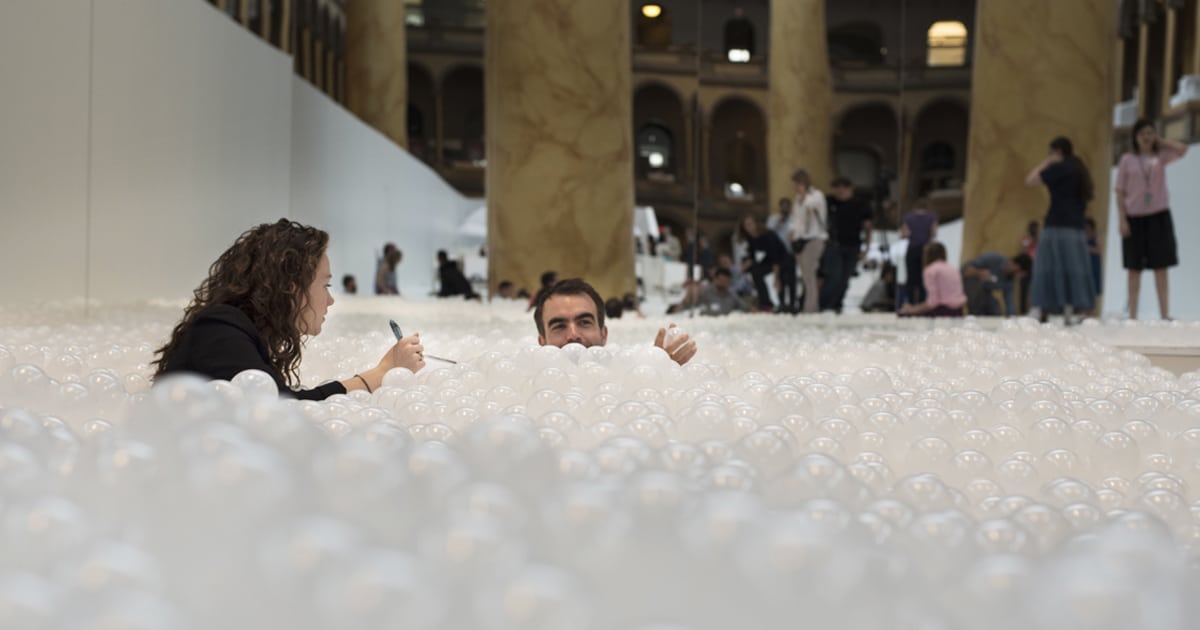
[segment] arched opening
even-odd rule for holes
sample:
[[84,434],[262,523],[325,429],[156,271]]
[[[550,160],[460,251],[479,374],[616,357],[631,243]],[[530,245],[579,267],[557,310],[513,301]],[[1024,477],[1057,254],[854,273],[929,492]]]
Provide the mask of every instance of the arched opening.
[[713,112],[710,144],[711,182],[720,188],[725,198],[750,201],[764,198],[766,186],[765,118],[759,107],[745,99],[734,97],[726,100],[717,105]]
[[966,56],[968,32],[966,27],[962,22],[954,21],[939,21],[931,25],[927,32],[927,65],[931,67],[950,66],[962,66],[966,64]]
[[962,213],[962,188],[966,176],[965,160],[969,123],[969,113],[967,107],[958,101],[940,100],[926,106],[916,117],[913,138],[913,151],[914,165],[908,202],[918,197],[928,197],[933,210],[945,219],[959,218]]
[[661,124],[655,123],[648,123],[640,128],[637,134],[637,156],[636,169],[639,177],[669,181],[674,181],[675,158],[673,136],[670,130]]
[[637,12],[636,19],[636,45],[646,48],[668,48],[672,42],[672,28],[671,15],[667,7],[658,2],[650,2],[642,3],[634,2],[633,6]]
[[640,179],[649,179],[659,181],[676,181],[682,177],[682,167],[687,158],[682,153],[680,141],[685,137],[682,102],[672,89],[660,84],[652,83],[639,88],[634,94],[633,117],[637,143],[635,159],[635,176]]
[[885,57],[883,30],[877,23],[863,21],[855,21],[829,30],[827,37],[829,59],[832,65],[847,67],[859,67],[883,65]]
[[735,17],[727,21],[724,28],[723,48],[727,60],[731,62],[740,63],[748,62],[756,54],[755,41],[755,28],[753,23],[745,17],[742,9],[738,7],[735,11]]
[[446,163],[463,166],[483,166],[485,157],[484,134],[484,81],[483,70],[477,66],[463,66],[450,71],[444,78],[442,84],[443,158]]
[[[880,102],[859,104],[847,110],[839,117],[834,137],[834,146],[836,174],[849,178],[857,191],[869,197],[875,217],[883,217],[882,210],[885,201],[893,197],[898,169],[897,146],[898,128],[897,115],[892,105]],[[828,185],[827,181],[818,185]]]
[[431,74],[420,65],[409,63],[407,67],[407,88],[408,92],[407,119],[407,131],[410,153],[425,163],[434,164],[436,157],[436,103],[434,82]]

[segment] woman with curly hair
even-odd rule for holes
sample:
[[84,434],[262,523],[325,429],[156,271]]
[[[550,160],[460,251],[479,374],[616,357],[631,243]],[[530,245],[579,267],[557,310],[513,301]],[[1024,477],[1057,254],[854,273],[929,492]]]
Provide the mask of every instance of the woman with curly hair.
[[381,385],[384,374],[395,366],[417,371],[424,366],[422,345],[416,333],[394,344],[374,367],[340,382],[334,381],[312,389],[296,389],[303,337],[319,334],[329,306],[335,302],[328,288],[332,277],[327,253],[328,233],[281,218],[278,222],[258,225],[242,234],[210,267],[208,277],[198,286],[181,322],[174,329],[169,341],[157,351],[155,378],[175,372],[195,373],[214,379],[231,379],[243,370],[258,369],[273,376],[281,394],[314,401],[356,389],[372,391]]

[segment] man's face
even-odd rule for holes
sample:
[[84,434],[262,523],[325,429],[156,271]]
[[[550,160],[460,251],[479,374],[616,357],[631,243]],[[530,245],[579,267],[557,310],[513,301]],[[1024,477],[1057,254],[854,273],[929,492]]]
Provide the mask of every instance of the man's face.
[[552,345],[560,348],[569,343],[579,343],[586,347],[606,345],[607,328],[600,326],[595,303],[586,293],[578,295],[554,295],[544,302],[542,312],[544,335],[539,335],[538,339],[539,345]]
[[724,274],[716,274],[713,279],[713,284],[719,291],[726,292],[729,290],[731,283],[730,277]]
[[838,186],[838,187],[833,188],[834,197],[841,201],[846,201],[852,198],[853,194],[853,190],[852,187],[846,186]]

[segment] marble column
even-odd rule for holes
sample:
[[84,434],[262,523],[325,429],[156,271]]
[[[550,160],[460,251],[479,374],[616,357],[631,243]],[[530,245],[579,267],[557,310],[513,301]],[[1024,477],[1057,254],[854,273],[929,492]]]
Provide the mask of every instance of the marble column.
[[1087,211],[1095,220],[1101,240],[1106,233],[1110,188],[1113,75],[1111,48],[1116,25],[1116,2],[1090,0],[978,0],[976,32],[972,34],[975,44],[965,196],[962,256],[966,260],[986,251],[1015,254],[1028,221],[1043,219],[1050,201],[1045,186],[1025,187],[1024,177],[1047,156],[1049,142],[1056,136],[1066,136],[1073,142],[1077,155],[1087,164],[1094,182],[1095,196]]
[[405,3],[388,0],[355,0],[348,3],[346,9],[346,23],[347,108],[358,117],[403,147],[407,147],[407,80],[405,18]]
[[772,0],[770,7],[770,33],[768,119],[768,141],[769,197],[767,207],[773,209],[778,198],[794,196],[793,172],[799,168],[807,169],[816,187],[825,192],[833,176],[831,114],[832,87],[827,52],[826,37],[825,0]]
[[1176,39],[1179,35],[1177,31],[1177,10],[1169,7],[1166,11],[1166,39],[1164,48],[1162,92],[1160,100],[1162,111],[1153,114],[1157,117],[1170,108],[1170,100],[1176,88],[1175,73],[1175,64],[1179,62],[1175,57]]
[[636,289],[632,227],[634,205],[630,20],[626,0],[508,0],[487,3],[485,75],[489,281],[492,290],[504,279],[536,291],[541,272],[556,270],[560,278],[583,277],[607,299]]

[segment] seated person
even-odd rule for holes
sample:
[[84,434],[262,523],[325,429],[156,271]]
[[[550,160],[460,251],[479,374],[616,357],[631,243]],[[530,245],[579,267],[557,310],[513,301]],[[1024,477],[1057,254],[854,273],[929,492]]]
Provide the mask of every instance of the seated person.
[[387,243],[384,247],[382,256],[377,263],[377,271],[375,281],[375,294],[380,295],[399,295],[396,269],[402,258],[402,253],[394,243]]
[[880,276],[872,285],[862,300],[861,306],[862,312],[894,312],[896,299],[897,282],[895,265],[886,260],[881,267]]
[[967,299],[968,312],[975,315],[1002,315],[1001,307],[993,292],[997,288],[1001,290],[1005,304],[1004,313],[1010,317],[1017,313],[1017,305],[1014,298],[1014,284],[1029,272],[1032,266],[1032,261],[1028,254],[1020,253],[1010,258],[996,252],[986,252],[964,264],[961,269],[964,289]]
[[718,267],[714,272],[712,281],[701,290],[698,299],[701,315],[716,316],[727,315],[733,312],[748,312],[752,309],[747,302],[731,290],[732,280],[732,272],[728,269]]
[[962,317],[966,301],[960,273],[946,262],[946,249],[940,242],[932,241],[925,245],[923,252],[923,279],[926,298],[923,303],[907,303],[900,310],[901,316]]
[[272,376],[282,395],[315,401],[356,389],[372,391],[380,386],[386,372],[395,367],[405,367],[415,372],[424,367],[423,348],[417,333],[396,342],[370,370],[308,390],[294,390],[304,337],[319,335],[328,308],[335,302],[328,288],[332,278],[327,250],[328,233],[283,219],[273,224],[262,224],[245,232],[213,263],[167,343],[157,351],[155,379],[170,373],[192,373],[213,379],[231,379],[244,370],[260,370]]
[[500,282],[497,288],[497,298],[510,300],[515,298],[515,288],[512,282],[507,280],[505,280]]
[[[598,346],[603,347],[606,343],[608,331],[605,322],[604,302],[595,289],[581,279],[575,278],[560,281],[540,292],[535,306],[534,319],[537,327],[539,345],[552,345],[560,348],[570,343],[579,343],[586,347]],[[654,344],[667,352],[671,359],[680,365],[687,363],[696,353],[697,347],[687,334],[680,334],[667,344],[666,339],[667,329],[660,328]]]
[[475,293],[470,283],[460,269],[456,261],[451,260],[445,250],[439,250],[437,254],[440,288],[438,292],[438,297],[448,297],[461,295],[466,299],[480,299],[479,295]]

